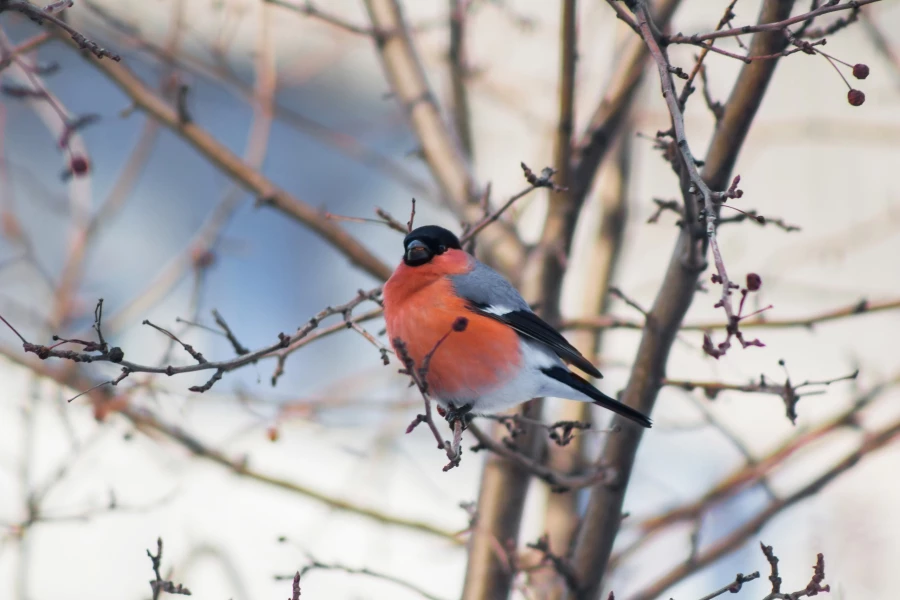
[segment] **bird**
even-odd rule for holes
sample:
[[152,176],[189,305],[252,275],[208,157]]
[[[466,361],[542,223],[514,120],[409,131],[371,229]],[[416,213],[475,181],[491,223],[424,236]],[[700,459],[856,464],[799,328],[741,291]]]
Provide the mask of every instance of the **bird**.
[[642,413],[605,394],[570,369],[571,364],[594,378],[602,378],[600,371],[556,330],[534,313],[513,285],[500,274],[462,249],[459,239],[450,231],[437,225],[425,225],[410,231],[403,240],[404,251],[402,260],[384,286],[382,295],[386,331],[396,354],[414,365],[424,376],[424,387],[444,410],[447,420],[464,419],[465,425],[473,416],[498,413],[534,398],[547,396],[590,402],[616,413],[645,428],[651,427],[651,420]]

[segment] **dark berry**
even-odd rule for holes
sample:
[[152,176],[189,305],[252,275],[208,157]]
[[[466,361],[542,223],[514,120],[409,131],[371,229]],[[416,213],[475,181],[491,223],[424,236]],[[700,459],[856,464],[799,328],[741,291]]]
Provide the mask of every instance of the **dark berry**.
[[853,106],[858,106],[862,105],[865,101],[865,94],[860,90],[855,89],[851,89],[848,93],[848,102]]
[[89,162],[86,158],[82,156],[76,155],[71,158],[70,163],[70,169],[73,175],[78,176],[83,175],[87,173],[90,167]]
[[761,278],[758,274],[754,273],[748,273],[746,277],[746,286],[749,291],[757,291],[761,286]]
[[866,79],[869,74],[869,68],[866,64],[858,63],[853,66],[852,72],[854,77],[858,79]]

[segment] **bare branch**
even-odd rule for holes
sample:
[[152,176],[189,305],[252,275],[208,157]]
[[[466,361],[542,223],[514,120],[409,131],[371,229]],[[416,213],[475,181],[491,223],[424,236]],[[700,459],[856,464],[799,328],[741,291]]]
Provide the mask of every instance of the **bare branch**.
[[410,433],[421,423],[426,423],[436,440],[439,449],[445,451],[449,460],[448,464],[444,466],[443,471],[447,471],[458,466],[461,460],[461,436],[471,415],[466,414],[467,408],[459,415],[445,413],[453,431],[453,441],[445,441],[439,431],[433,417],[431,406],[431,401],[428,395],[428,374],[432,358],[446,339],[454,333],[465,331],[468,325],[468,320],[464,317],[458,317],[450,329],[436,342],[434,346],[425,356],[421,364],[417,365],[412,357],[408,353],[406,344],[401,338],[395,338],[392,343],[404,367],[400,372],[409,376],[418,389],[423,399],[425,410],[424,414],[418,414],[407,428],[406,433]]
[[[66,33],[71,39],[73,44],[82,50],[86,50],[99,60],[106,57],[117,62],[121,60],[120,56],[101,47],[76,30],[63,20],[53,15],[50,10],[41,8],[25,0],[5,0],[0,7],[0,12],[11,10],[22,13],[40,25],[45,21],[48,21]],[[72,2],[66,2],[65,8],[72,7]]]
[[[0,317],[23,341],[23,348],[26,352],[35,354],[42,360],[58,358],[79,362],[111,362],[120,365],[130,373],[156,373],[170,376],[213,369],[214,373],[204,385],[190,387],[190,391],[201,393],[208,391],[225,373],[256,362],[261,359],[278,357],[281,367],[286,353],[278,353],[296,345],[315,329],[323,319],[336,315],[343,315],[345,327],[353,328],[380,349],[383,360],[387,360],[387,349],[351,319],[352,311],[361,304],[368,301],[374,302],[380,294],[380,287],[369,291],[360,290],[356,298],[342,305],[323,309],[292,335],[278,333],[278,342],[254,351],[241,354],[231,360],[217,361],[208,361],[203,355],[168,331],[147,321],[143,322],[161,332],[184,348],[195,359],[196,364],[181,366],[168,365],[162,366],[144,365],[124,360],[124,353],[120,348],[74,339],[54,338],[61,341],[52,346],[29,343],[1,316]],[[83,345],[82,351],[56,349],[66,342]]]
[[[758,381],[752,381],[747,384],[732,384],[721,382],[711,382],[664,379],[663,385],[678,387],[688,391],[701,388],[708,399],[713,400],[723,391],[738,391],[748,393],[755,393],[772,394],[781,397],[785,404],[787,417],[795,424],[797,419],[796,406],[800,399],[806,396],[822,394],[825,390],[817,389],[805,392],[801,391],[808,387],[828,386],[837,382],[856,379],[859,374],[858,369],[850,374],[820,381],[805,381],[799,384],[792,384],[789,376],[783,383],[772,384],[768,382],[764,375],[761,375]],[[781,366],[784,366],[784,361],[780,361]]]
[[322,218],[319,210],[284,191],[228,149],[195,123],[182,123],[177,110],[143,83],[133,72],[123,65],[99,60],[86,55],[87,61],[101,71],[126,94],[130,97],[136,107],[144,111],[190,144],[213,164],[258,198],[258,205],[271,207],[306,226],[321,236],[346,256],[350,261],[378,279],[386,280],[393,270],[377,258],[355,238],[336,225]]
[[[778,515],[802,501],[818,493],[841,475],[878,450],[895,441],[900,435],[900,421],[895,421],[877,432],[864,432],[860,445],[803,486],[784,497],[773,499],[762,509],[724,537],[706,545],[705,549],[678,565],[642,591],[632,596],[637,600],[650,600],[658,597],[675,584],[692,574],[743,546],[750,537],[757,534],[767,524]],[[861,409],[890,385],[896,385],[900,377],[895,377],[888,383],[875,388],[863,397],[849,410],[835,419],[793,440],[760,461],[755,465],[738,473],[728,481],[710,491],[704,500],[699,501],[693,508],[703,505],[695,515],[711,508],[710,499],[715,498],[716,503],[740,489],[746,489],[797,449],[841,428],[847,427],[858,429],[857,415]],[[649,521],[645,524],[643,538],[648,540],[647,527],[656,528],[657,523],[671,522],[667,516],[660,520]],[[787,595],[771,598],[792,598]],[[679,510],[680,515],[688,514]]]
[[468,91],[468,83],[470,72],[466,42],[467,26],[467,12],[472,0],[449,0],[450,8],[450,40],[449,49],[450,77],[452,92],[452,106],[453,120],[457,137],[462,150],[466,157],[471,160],[473,156],[474,147],[470,107]]
[[872,4],[881,0],[852,0],[842,4],[838,2],[829,2],[818,8],[803,14],[773,22],[750,25],[724,30],[719,30],[705,34],[694,34],[687,37],[681,33],[665,37],[664,40],[666,44],[694,43],[728,37],[733,37],[750,33],[780,31],[791,25],[809,21],[818,16],[842,10],[855,10],[868,4]]
[[598,466],[584,475],[574,475],[557,472],[525,454],[514,445],[499,442],[472,424],[469,429],[478,441],[478,445],[474,446],[471,450],[475,452],[486,449],[510,461],[528,473],[547,483],[554,492],[560,493],[584,488],[602,482],[610,482],[614,477],[614,471],[603,465]]
[[[102,420],[107,413],[116,411],[133,424],[140,431],[147,430],[160,434],[165,438],[178,444],[194,456],[218,464],[237,476],[309,498],[336,510],[349,512],[388,526],[396,526],[442,538],[451,543],[460,544],[456,534],[426,522],[405,517],[391,515],[349,500],[334,497],[304,485],[279,477],[263,473],[251,467],[244,457],[232,458],[186,431],[182,426],[166,421],[147,409],[133,406],[123,397],[111,397],[100,388],[89,393],[98,420]],[[45,377],[60,384],[78,389],[84,389],[94,386],[97,382],[82,375],[77,371],[69,369],[53,369],[45,362],[29,360],[20,353],[0,346],[0,354],[14,363],[28,368],[40,377]]]
[[743,584],[756,579],[760,577],[760,573],[757,571],[745,576],[745,575],[738,573],[734,581],[716,591],[699,599],[702,600],[711,600],[726,593],[738,593],[742,588]]
[[467,225],[460,239],[462,245],[472,240],[487,227],[498,220],[514,203],[538,188],[561,189],[551,180],[556,171],[549,167],[545,167],[539,176],[534,174],[532,170],[524,163],[520,163],[523,173],[530,186],[513,195],[499,208],[490,212],[473,224]]
[[155,555],[148,549],[146,552],[152,563],[155,579],[150,581],[153,596],[153,600],[157,600],[163,592],[176,595],[183,595],[188,596],[192,595],[190,590],[185,587],[181,584],[176,584],[169,580],[164,579],[160,574],[163,545],[162,539],[158,537],[157,544],[157,552]]
[[[699,244],[690,226],[683,227],[651,311],[654,327],[645,328],[627,386],[620,401],[647,414],[652,411],[664,373],[669,351],[677,335],[679,326],[693,298],[703,265],[703,245]],[[586,597],[597,596],[604,577],[615,538],[620,526],[624,499],[642,432],[626,425],[621,434],[607,438],[601,455],[617,472],[617,486],[598,485],[593,487],[573,551],[573,563]],[[757,62],[743,66],[727,103],[724,116],[711,141],[703,173],[710,189],[727,187],[735,160],[758,109],[777,62]],[[765,0],[759,22],[776,21],[789,16],[794,2],[779,0]],[[753,37],[751,47],[753,54],[762,54],[783,48],[784,39],[765,34],[758,34]],[[658,64],[660,78],[667,90],[667,103],[676,100],[667,63]],[[692,181],[681,180],[686,209],[693,195],[689,193]],[[697,168],[693,163],[683,169]],[[652,51],[653,42],[646,40]]]
[[337,563],[325,563],[309,556],[309,562],[293,575],[276,575],[275,580],[292,580],[299,598],[299,582],[307,573],[317,570],[324,570],[339,571],[353,575],[363,575],[393,583],[410,591],[428,600],[443,600],[439,597],[431,594],[406,580],[384,573],[365,568],[359,568],[351,567]]
[[[755,318],[741,320],[741,328],[785,329],[796,328],[804,328],[812,330],[819,324],[865,315],[870,313],[900,309],[900,299],[896,299],[872,302],[864,299],[858,302],[812,315],[793,318],[769,319],[761,315]],[[595,317],[565,320],[561,325],[563,329],[595,329],[618,328],[641,330],[644,325],[644,321],[637,321],[614,316]],[[708,331],[727,328],[728,324],[721,321],[712,321],[708,322],[690,322],[681,326],[681,331]]]
[[229,326],[221,315],[217,310],[213,309],[212,312],[213,317],[216,323],[223,331],[226,337],[233,347],[237,355],[241,356],[249,353],[251,351],[241,344]]
[[[376,30],[393,32],[388,36],[376,36],[376,46],[388,77],[393,93],[416,134],[426,163],[452,209],[462,221],[474,222],[481,218],[480,209],[475,201],[480,191],[464,153],[456,141],[443,117],[436,98],[430,87],[398,0],[366,0],[365,5]],[[491,248],[490,258],[502,271],[510,272],[520,260],[524,250],[520,240],[510,231],[494,228],[484,237],[485,245]]]
[[291,2],[287,0],[264,0],[264,1],[302,15],[318,20],[345,32],[363,36],[373,36],[377,33],[373,28],[357,25],[349,22],[331,13],[326,12],[319,8],[311,0],[302,0],[302,4]]

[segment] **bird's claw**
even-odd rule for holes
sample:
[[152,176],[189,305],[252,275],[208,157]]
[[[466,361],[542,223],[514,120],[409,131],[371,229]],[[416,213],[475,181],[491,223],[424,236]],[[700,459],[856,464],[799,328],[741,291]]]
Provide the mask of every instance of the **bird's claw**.
[[449,424],[452,430],[455,426],[455,424],[458,420],[462,426],[462,430],[466,429],[475,416],[472,412],[473,404],[467,404],[460,407],[451,406],[445,410],[443,415]]

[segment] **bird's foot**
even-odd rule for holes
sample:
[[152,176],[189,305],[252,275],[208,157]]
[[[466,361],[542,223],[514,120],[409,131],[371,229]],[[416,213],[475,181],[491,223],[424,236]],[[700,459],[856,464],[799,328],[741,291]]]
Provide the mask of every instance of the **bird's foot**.
[[473,405],[470,403],[459,407],[451,406],[447,409],[443,410],[439,408],[439,411],[445,418],[451,427],[454,428],[455,422],[459,421],[464,431],[475,416],[472,412]]

